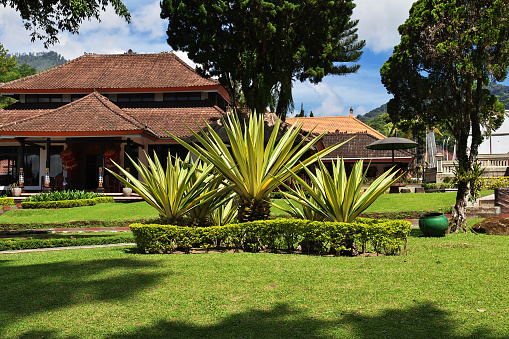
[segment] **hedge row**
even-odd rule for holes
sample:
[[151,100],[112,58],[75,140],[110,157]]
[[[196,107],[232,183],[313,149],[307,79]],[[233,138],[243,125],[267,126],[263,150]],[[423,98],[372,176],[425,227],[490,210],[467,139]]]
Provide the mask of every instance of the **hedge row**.
[[[91,220],[74,221],[59,223],[30,223],[8,224],[0,224],[0,230],[24,230],[47,229],[70,228],[97,228],[124,227],[128,226],[133,223],[149,222],[149,220],[145,219],[137,219],[139,220],[121,221],[113,221]],[[149,219],[154,222],[157,219]]]
[[43,209],[64,208],[68,208],[86,206],[90,206],[95,205],[101,203],[113,203],[114,199],[111,197],[98,197],[91,199],[70,200],[50,201],[40,201],[36,202],[26,201],[21,203],[22,208],[27,209]]
[[390,255],[401,253],[402,247],[406,249],[407,237],[410,231],[411,222],[399,220],[394,221],[359,218],[353,223],[329,222],[315,222],[297,219],[281,219],[259,221],[221,226],[194,228],[168,225],[150,224],[131,224],[130,227],[136,240],[139,251],[143,253],[171,253],[179,249],[189,254],[191,248],[201,247],[207,251],[212,248],[224,250],[229,249],[256,252],[263,250],[274,252],[282,251],[293,252],[299,247],[302,253],[312,253],[342,255],[348,255],[355,254],[356,248],[363,252],[369,249],[374,252]]
[[4,198],[0,198],[0,206],[11,206],[15,205],[14,199],[11,197],[6,197]]
[[480,178],[482,187],[486,189],[491,189],[505,187],[509,187],[509,179],[508,175],[503,177],[482,177]]
[[451,206],[446,208],[439,208],[431,210],[422,210],[402,212],[375,212],[361,213],[361,217],[377,219],[403,220],[412,219],[419,219],[423,215],[429,213],[438,213],[451,214],[452,208]]
[[27,238],[16,239],[0,240],[0,251],[5,251],[27,249],[49,248],[58,247],[83,246],[128,243],[132,243],[134,240],[130,232],[125,235],[120,236],[116,234],[113,236],[101,236],[81,238],[74,238],[71,233],[65,238],[51,238],[43,239],[33,238],[25,239]]

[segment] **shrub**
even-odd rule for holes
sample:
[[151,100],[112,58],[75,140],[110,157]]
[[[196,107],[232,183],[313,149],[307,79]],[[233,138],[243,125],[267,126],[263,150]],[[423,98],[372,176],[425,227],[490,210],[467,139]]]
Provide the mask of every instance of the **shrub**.
[[509,187],[509,176],[506,176],[502,177],[481,177],[480,179],[481,183],[481,187],[485,189],[491,189],[498,188]]
[[2,197],[4,198],[0,198],[0,206],[10,206],[15,205],[14,199],[11,197]]
[[62,191],[42,192],[38,194],[29,197],[24,200],[30,202],[52,201],[73,200],[92,199],[100,197],[104,197],[105,196],[94,192],[90,192],[77,190],[64,190]]
[[90,206],[95,205],[101,203],[113,203],[114,199],[112,197],[100,196],[95,198],[90,199],[72,200],[44,201],[23,201],[21,204],[23,209],[40,209],[63,208],[68,208],[86,206]]
[[112,244],[125,243],[132,243],[134,239],[130,233],[126,231],[125,235],[115,234],[111,236],[87,237],[76,237],[71,234],[67,236],[59,238],[22,238],[18,239],[14,238],[0,241],[0,251],[20,250],[25,249],[48,248],[57,247],[80,246]]
[[400,220],[394,221],[357,218],[354,223],[309,221],[298,219],[278,219],[210,227],[199,227],[195,228],[179,226],[154,224],[131,224],[130,226],[136,241],[139,251],[145,253],[171,253],[179,249],[189,254],[191,247],[201,247],[207,250],[211,248],[240,250],[254,252],[264,250],[276,252],[281,251],[293,252],[300,243],[302,252],[311,252],[315,251],[321,254],[339,254],[353,250],[353,246],[360,247],[364,252],[369,248],[378,253],[393,255],[401,252],[403,246],[406,250],[406,242],[411,226],[411,222]]

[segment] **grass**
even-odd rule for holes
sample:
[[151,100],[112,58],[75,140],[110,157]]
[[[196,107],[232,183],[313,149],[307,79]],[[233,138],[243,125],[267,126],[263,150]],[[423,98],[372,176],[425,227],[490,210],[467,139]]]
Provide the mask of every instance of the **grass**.
[[5,338],[199,338],[467,338],[507,338],[509,334],[509,304],[507,272],[509,237],[498,236],[452,235],[441,238],[422,238],[416,229],[409,241],[409,255],[393,257],[346,258],[292,255],[237,253],[219,253],[184,255],[141,255],[132,253],[131,248],[106,248],[0,255],[0,337]]
[[[33,223],[41,222],[48,223],[58,223],[83,220],[129,220],[155,218],[159,216],[156,210],[145,202],[136,202],[134,203],[110,203],[66,209],[38,209],[10,210],[0,216],[0,224]],[[385,194],[379,197],[365,212],[405,212],[425,210],[430,210],[442,208],[448,208],[455,203],[456,192],[448,192],[446,193],[406,194]],[[271,216],[276,217],[288,216],[284,212],[274,207],[271,210]],[[285,199],[274,199],[274,202],[282,206],[286,205]],[[489,191],[482,191],[482,195],[492,194],[493,190]]]
[[30,209],[10,210],[0,216],[0,223],[8,224],[23,223],[35,223],[39,222],[50,223],[59,223],[72,221],[89,220],[105,220],[109,221],[118,220],[128,220],[152,218],[158,217],[158,213],[155,209],[145,202],[134,202],[132,203],[110,203],[98,204],[93,206],[89,206],[61,209]]

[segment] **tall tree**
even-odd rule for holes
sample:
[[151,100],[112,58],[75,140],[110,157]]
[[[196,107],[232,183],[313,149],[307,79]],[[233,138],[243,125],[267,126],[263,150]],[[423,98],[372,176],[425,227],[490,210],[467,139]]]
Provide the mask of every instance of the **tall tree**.
[[[11,80],[18,79],[16,69],[17,64],[16,60],[14,56],[9,56],[8,52],[1,43],[0,46],[0,83],[6,82]],[[0,109],[14,102],[15,100],[8,97],[0,96]]]
[[[394,53],[381,68],[382,81],[389,93],[395,94],[388,104],[388,111],[393,121],[402,119],[422,121],[430,126],[442,123],[452,134],[458,143],[457,152],[458,165],[455,173],[459,181],[455,209],[456,216],[450,228],[457,232],[462,228],[466,231],[465,207],[471,184],[477,175],[475,160],[478,153],[478,147],[483,138],[483,126],[488,133],[501,125],[504,115],[504,108],[485,86],[489,84],[490,80],[503,81],[506,77],[509,64],[509,0],[418,0],[411,8],[409,18],[399,28],[402,42],[394,48]],[[473,135],[468,145],[469,133]]]
[[124,4],[119,0],[14,0],[0,0],[1,5],[15,9],[20,15],[23,20],[26,29],[32,31],[31,36],[33,42],[37,39],[44,40],[44,47],[46,47],[59,41],[57,37],[59,31],[67,31],[73,34],[77,34],[82,21],[85,19],[89,20],[93,18],[100,20],[100,10],[105,10],[107,5],[112,5],[117,15],[130,22],[130,13]]
[[198,64],[197,69],[203,75],[217,77],[222,85],[229,90],[234,102],[236,102],[232,84],[240,83],[248,108],[264,113],[274,95],[278,98],[276,112],[283,120],[292,102],[292,86],[295,79],[302,81],[309,80],[314,83],[318,83],[327,75],[332,74],[341,75],[355,72],[360,66],[354,63],[360,58],[365,41],[358,41],[356,23],[350,19],[355,6],[352,0],[338,1],[310,0],[259,0],[237,1],[215,0],[211,1],[191,0],[163,0],[161,4],[161,17],[169,20],[167,41],[173,49],[187,52],[190,59]]

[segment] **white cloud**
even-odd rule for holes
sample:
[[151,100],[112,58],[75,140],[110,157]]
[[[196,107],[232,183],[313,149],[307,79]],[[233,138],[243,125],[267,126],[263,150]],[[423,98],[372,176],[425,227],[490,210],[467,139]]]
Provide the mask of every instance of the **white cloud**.
[[399,25],[403,24],[408,17],[409,12],[414,0],[363,0],[355,2],[356,6],[353,12],[353,18],[359,20],[358,27],[358,32],[359,38],[366,41],[366,47],[377,53],[384,51],[391,50],[395,45],[399,43],[400,37],[397,30]]
[[[54,51],[70,60],[86,53],[122,53],[130,49],[139,53],[170,51],[171,47],[166,42],[165,21],[159,17],[160,10],[158,0],[146,5],[127,4],[131,12],[132,20],[131,24],[126,23],[124,19],[117,16],[111,6],[107,7],[106,11],[100,13],[101,21],[93,20],[83,22],[79,30],[79,34],[74,35],[64,32],[58,34],[59,42],[48,49]],[[10,8],[0,8],[0,41],[11,53],[20,52],[39,52],[45,50],[41,41],[30,42],[30,32],[25,30],[19,13]]]

